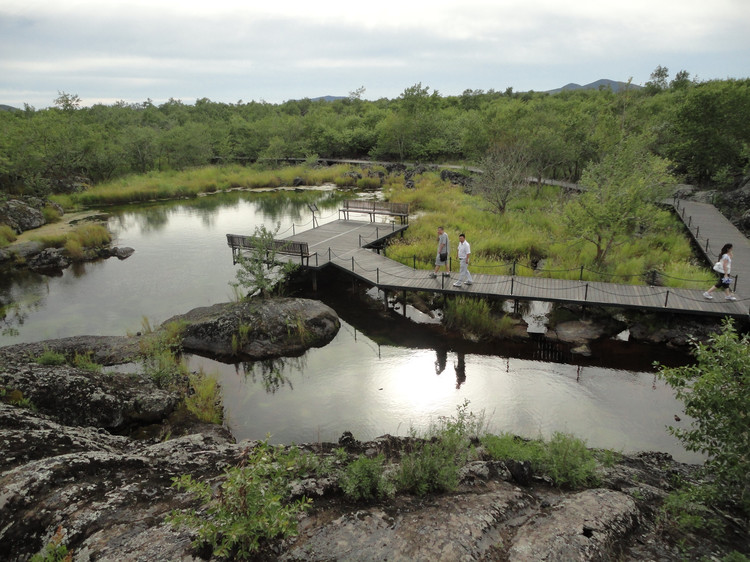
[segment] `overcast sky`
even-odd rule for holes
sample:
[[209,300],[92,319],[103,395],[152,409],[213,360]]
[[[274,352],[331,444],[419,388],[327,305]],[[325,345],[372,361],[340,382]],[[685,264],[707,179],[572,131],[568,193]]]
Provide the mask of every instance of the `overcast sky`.
[[79,95],[83,104],[154,101],[157,105],[173,97],[191,105],[200,97],[220,102],[259,101],[278,103],[286,100],[327,95],[345,96],[363,86],[363,99],[396,98],[407,88],[418,83],[444,95],[461,94],[464,90],[545,91],[571,83],[586,84],[602,78],[644,84],[658,65],[669,68],[670,79],[681,69],[700,80],[750,77],[750,1],[744,0],[433,0],[326,1],[300,0],[65,0],[0,0],[0,104],[41,108],[52,105],[59,92]]

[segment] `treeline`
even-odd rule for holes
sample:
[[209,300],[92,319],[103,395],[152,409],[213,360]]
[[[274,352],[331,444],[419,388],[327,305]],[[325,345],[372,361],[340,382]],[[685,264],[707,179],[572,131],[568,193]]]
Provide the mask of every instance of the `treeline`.
[[278,104],[259,102],[217,103],[204,98],[191,105],[172,99],[160,105],[151,103],[82,106],[77,95],[61,93],[52,108],[37,110],[28,106],[18,111],[0,111],[0,190],[11,193],[46,193],[59,190],[77,176],[95,183],[129,174],[232,162],[250,163],[262,159],[322,157],[473,164],[480,161],[492,148],[522,144],[527,152],[535,175],[577,181],[588,164],[598,161],[626,136],[645,136],[653,153],[672,162],[673,172],[686,182],[731,187],[747,171],[750,154],[750,79],[695,82],[683,72],[667,83],[665,69],[657,68],[646,88],[628,88],[615,93],[609,89],[594,91],[565,91],[558,94],[468,91],[458,96],[442,96],[419,83],[407,89],[396,99],[361,100],[361,90],[337,101],[296,100]]

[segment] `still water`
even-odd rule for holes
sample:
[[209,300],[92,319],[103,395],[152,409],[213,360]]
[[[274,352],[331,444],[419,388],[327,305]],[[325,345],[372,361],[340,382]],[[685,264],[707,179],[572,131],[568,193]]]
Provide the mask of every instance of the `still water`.
[[[471,412],[483,413],[491,430],[510,432],[529,437],[548,437],[557,430],[585,438],[589,446],[611,448],[625,452],[652,450],[667,452],[684,462],[699,462],[700,457],[686,451],[664,429],[682,409],[669,388],[644,366],[631,371],[615,368],[625,364],[606,352],[595,360],[576,360],[568,355],[562,362],[535,359],[532,353],[514,346],[468,347],[444,339],[407,320],[394,318],[386,339],[364,328],[356,319],[368,313],[335,298],[330,303],[342,317],[342,328],[330,344],[297,357],[232,366],[194,355],[188,357],[191,368],[217,373],[223,387],[226,423],[237,439],[259,439],[270,433],[272,442],[336,441],[345,430],[364,441],[385,433],[404,435],[412,429],[424,430],[440,416],[450,416],[468,399]],[[19,333],[0,335],[0,345],[78,335],[122,335],[139,331],[145,323],[155,326],[193,308],[230,300],[235,272],[225,233],[251,234],[261,224],[283,236],[312,227],[312,215],[307,203],[317,203],[319,223],[337,219],[339,199],[352,196],[324,190],[299,192],[233,193],[213,195],[194,200],[108,210],[108,226],[115,236],[115,245],[135,248],[135,253],[126,260],[111,259],[76,266],[53,278],[28,272],[1,274],[0,299],[19,304],[3,322]],[[640,355],[625,342],[617,344],[619,353]]]

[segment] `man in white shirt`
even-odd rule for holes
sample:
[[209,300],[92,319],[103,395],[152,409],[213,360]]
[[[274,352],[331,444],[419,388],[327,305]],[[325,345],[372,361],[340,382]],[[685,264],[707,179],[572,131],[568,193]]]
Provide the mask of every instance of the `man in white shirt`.
[[462,232],[459,236],[458,253],[458,257],[460,265],[460,270],[458,279],[454,284],[455,287],[461,287],[463,281],[467,285],[472,285],[473,281],[471,274],[468,270],[468,266],[470,261],[470,256],[471,252],[470,245],[465,238],[465,236]]

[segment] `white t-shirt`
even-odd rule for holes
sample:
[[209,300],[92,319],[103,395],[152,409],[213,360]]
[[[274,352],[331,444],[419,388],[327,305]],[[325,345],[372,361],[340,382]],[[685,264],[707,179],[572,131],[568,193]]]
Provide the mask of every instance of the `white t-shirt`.
[[462,241],[464,242],[459,242],[458,247],[458,256],[459,260],[464,259],[471,253],[469,241]]

